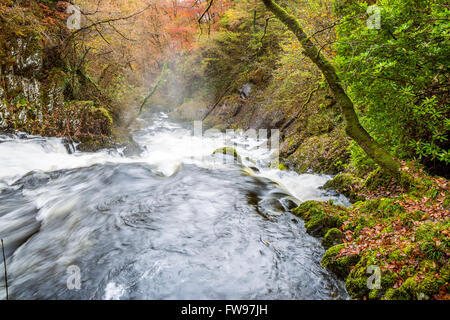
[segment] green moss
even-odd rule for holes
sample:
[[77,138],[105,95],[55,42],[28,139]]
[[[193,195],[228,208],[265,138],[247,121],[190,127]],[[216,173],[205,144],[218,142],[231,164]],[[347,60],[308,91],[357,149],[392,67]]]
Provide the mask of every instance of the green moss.
[[313,214],[320,212],[322,208],[321,207],[320,203],[316,201],[304,201],[299,207],[295,208],[292,212],[296,215],[304,219],[308,218]]
[[392,176],[387,172],[379,168],[371,172],[365,181],[363,187],[371,191],[377,190],[380,187],[385,187],[389,184],[392,179]]
[[[378,198],[367,201],[359,201],[347,209],[335,206],[330,203],[311,201],[302,203],[298,208],[294,209],[294,213],[303,218],[308,232],[318,236],[325,235],[323,242],[324,247],[331,246],[322,259],[323,266],[345,280],[348,293],[352,298],[359,299],[430,299],[444,287],[449,285],[450,273],[444,258],[449,249],[450,245],[446,230],[450,229],[450,222],[426,221],[416,225],[415,221],[421,221],[425,212],[410,210],[406,211],[402,204],[407,200],[419,200],[410,194],[406,194],[396,198]],[[334,236],[342,237],[342,233],[337,226],[341,225],[344,220],[349,221],[345,225],[345,230],[353,231],[353,239],[357,240],[361,230],[379,225],[384,226],[378,230],[382,233],[398,232],[393,228],[392,221],[400,221],[406,227],[415,229],[415,237],[403,239],[412,241],[405,247],[397,250],[382,245],[377,248],[365,249],[358,255],[350,255],[337,258],[341,250],[346,244],[332,246]],[[368,280],[376,280],[370,277],[374,275],[366,272],[371,265],[380,266],[382,272],[380,281],[381,287],[370,289],[368,285]],[[420,265],[408,263],[409,259],[417,259],[417,253],[418,247],[424,254],[417,261]],[[400,266],[399,270],[393,271],[381,267],[387,264]],[[402,283],[399,288],[394,288],[395,283]]]
[[430,221],[423,224],[417,229],[415,233],[416,239],[420,245],[421,250],[425,253],[426,257],[432,260],[439,261],[446,256],[450,249],[450,239],[444,232],[450,228],[450,221],[447,220],[446,222],[432,222]]
[[383,292],[382,291],[377,289],[374,289],[370,291],[368,296],[369,300],[378,300],[383,296]]
[[312,217],[312,218],[305,222],[305,226],[308,233],[311,234],[319,236],[323,236],[326,234],[330,227],[340,226],[338,225],[339,221],[338,217],[330,216],[329,216],[325,214],[320,214],[322,215],[316,215]]
[[417,289],[417,283],[414,279],[414,278],[411,277],[406,280],[403,283],[399,288],[395,289],[391,288],[386,291],[385,298],[389,300],[408,300],[417,299],[416,293]]
[[446,195],[444,199],[443,204],[444,209],[446,209],[446,210],[450,208],[450,194],[448,193],[446,193]]
[[[378,223],[377,219],[372,215],[368,214],[360,214],[352,219],[346,226],[345,229],[353,231],[353,237],[356,238],[358,237],[361,230],[368,227],[370,228]],[[361,206],[360,207],[359,211],[360,209],[362,212],[361,208],[365,208],[366,203],[363,204],[365,205]]]
[[436,278],[434,274],[427,274],[423,280],[419,282],[416,288],[417,293],[423,293],[424,295],[431,296],[431,295],[439,293],[441,287],[444,283],[441,278]]
[[396,199],[386,198],[380,198],[379,200],[378,198],[379,204],[377,210],[377,216],[381,218],[384,218],[395,217],[405,212],[404,208],[400,205]]
[[446,264],[446,266],[442,267],[439,273],[435,272],[430,272],[418,278],[422,278],[420,281],[416,280],[416,276],[410,277],[405,280],[399,288],[395,289],[391,288],[386,291],[385,298],[391,300],[395,300],[430,299],[433,295],[438,294],[443,286],[448,286],[449,282],[449,268]]
[[359,195],[358,191],[360,186],[364,182],[363,179],[357,177],[351,174],[347,173],[343,173],[337,175],[331,180],[326,183],[322,188],[326,190],[334,190],[344,195],[349,198],[351,202],[355,202],[359,201],[364,200],[363,196]]
[[343,247],[344,249],[344,244],[339,244],[341,245],[334,246],[328,249],[321,261],[321,264],[327,269],[333,272],[340,277],[345,279],[350,272],[352,266],[356,265],[360,259],[360,255],[352,255],[336,258],[336,257],[340,252]]
[[[372,227],[377,224],[382,220],[390,219],[400,217],[405,221],[411,220],[413,218],[417,215],[406,215],[403,207],[399,204],[397,199],[385,198],[379,198],[363,202],[358,202],[352,205],[349,209],[353,211],[357,211],[358,215],[347,225],[346,229],[354,231],[354,237],[357,237],[362,229]],[[390,230],[384,230],[385,232]]]
[[345,208],[326,203],[319,202],[315,201],[308,201],[303,203],[297,208],[293,210],[293,213],[298,216],[305,220],[305,226],[308,233],[318,236],[325,236],[329,229],[334,228],[339,228],[343,223],[346,219],[346,212]]
[[325,248],[329,248],[335,245],[341,244],[343,242],[344,236],[343,232],[336,228],[332,228],[328,230],[323,239],[322,244]]
[[240,163],[242,163],[241,157],[240,156],[235,148],[229,147],[224,147],[216,149],[212,154],[214,155],[217,154],[224,154],[233,156],[235,160],[236,160]]
[[326,269],[328,266],[335,258],[345,246],[345,244],[339,244],[328,249],[323,257],[321,261],[321,263]]
[[361,266],[357,265],[351,272],[350,270],[346,279],[346,287],[347,291],[352,298],[356,298],[361,299],[368,296],[371,290],[368,287],[367,282],[369,275],[366,273],[367,269],[365,263]]
[[113,119],[108,110],[102,107],[98,107],[100,108],[96,108],[95,111],[98,111],[109,120],[110,124],[112,125],[114,121],[113,120]]
[[396,282],[400,279],[400,277],[397,273],[390,271],[383,271],[381,279],[381,286],[383,291],[385,291],[394,286]]
[[395,250],[389,254],[388,261],[398,261],[398,262],[406,260],[407,256],[405,252],[402,250]]

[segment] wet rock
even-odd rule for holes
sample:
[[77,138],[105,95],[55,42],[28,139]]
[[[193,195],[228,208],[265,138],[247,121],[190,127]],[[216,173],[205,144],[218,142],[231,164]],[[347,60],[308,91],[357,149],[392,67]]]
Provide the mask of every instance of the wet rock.
[[219,148],[217,149],[212,153],[213,155],[220,154],[226,155],[234,157],[234,160],[238,162],[240,164],[242,164],[242,160],[240,156],[237,152],[235,148],[229,147],[222,147],[224,148]]
[[280,200],[280,201],[286,210],[287,211],[288,211],[292,210],[298,206],[298,204],[296,202],[289,198],[284,198]]
[[135,142],[133,138],[130,137],[129,141],[125,144],[125,147],[123,151],[123,154],[128,157],[135,156],[140,156],[144,150],[141,148],[139,144]]
[[256,167],[253,166],[249,168],[252,169],[255,173],[259,173],[261,171]]
[[76,149],[74,141],[70,138],[63,138],[62,141],[63,144],[69,154],[72,154],[76,152]]
[[364,200],[363,196],[359,195],[359,190],[361,185],[363,184],[364,180],[353,175],[348,173],[343,173],[337,175],[331,180],[326,183],[321,189],[328,190],[333,190],[346,196],[352,203]]
[[81,139],[81,143],[77,146],[77,150],[81,151],[82,152],[95,152],[99,150],[109,148],[113,146],[111,141],[110,139],[103,136],[93,136],[91,137],[84,137]]
[[239,93],[241,98],[243,99],[247,99],[249,96],[252,90],[252,86],[248,83],[246,84],[244,84],[242,88],[238,90]]
[[[0,46],[6,51],[0,54],[3,58],[0,70],[0,129],[11,129],[23,131],[34,135],[71,137],[77,142],[82,142],[80,149],[88,151],[93,151],[112,145],[110,138],[113,124],[112,111],[112,105],[105,96],[100,96],[99,90],[92,81],[80,71],[75,74],[69,74],[67,66],[68,62],[62,53],[58,44],[66,34],[58,32],[41,24],[36,30],[36,22],[40,17],[37,9],[30,12],[18,24],[15,18],[15,10],[5,10],[4,22],[9,21],[9,25],[0,23],[6,33],[0,37]],[[53,1],[58,11],[64,11],[71,3],[64,1]],[[69,153],[75,152],[73,144],[66,141],[65,145]]]
[[283,123],[285,122],[285,115],[282,111],[278,110],[274,110],[276,111],[268,111],[264,114],[260,116],[258,116],[252,121],[251,126],[257,129],[267,129],[268,131],[268,135],[272,134],[271,133],[270,129],[273,129],[280,128]]
[[286,211],[284,207],[281,202],[277,199],[272,198],[268,198],[260,201],[258,205],[263,212],[265,211],[274,212],[283,213]]

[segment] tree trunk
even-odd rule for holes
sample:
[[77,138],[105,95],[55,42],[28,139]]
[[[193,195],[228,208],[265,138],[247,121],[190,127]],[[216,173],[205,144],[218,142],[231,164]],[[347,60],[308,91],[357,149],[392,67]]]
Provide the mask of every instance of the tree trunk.
[[370,136],[368,132],[363,128],[359,121],[352,102],[341,85],[340,80],[334,67],[330,62],[318,49],[303,30],[297,19],[274,2],[274,0],[262,0],[266,7],[284,24],[292,31],[300,42],[304,50],[304,54],[321,70],[340,108],[345,120],[346,126],[346,132],[351,138],[355,140],[358,144],[367,154],[371,158],[382,168],[387,170],[395,176],[399,176],[401,164],[388,152]]

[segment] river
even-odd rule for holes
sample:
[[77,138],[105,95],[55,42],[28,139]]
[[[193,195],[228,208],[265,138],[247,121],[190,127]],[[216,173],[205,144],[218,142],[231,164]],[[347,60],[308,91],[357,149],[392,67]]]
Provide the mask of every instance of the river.
[[[73,152],[62,139],[29,136],[24,134],[0,135],[0,238],[4,239],[7,262],[9,299],[348,299],[344,284],[319,264],[324,252],[319,240],[307,234],[302,220],[288,212],[293,206],[307,200],[334,200],[348,205],[344,196],[330,194],[318,188],[331,177],[271,169],[272,153],[256,148],[261,141],[248,139],[237,133],[226,143],[235,146],[242,159],[242,163],[223,163],[212,151],[225,145],[216,137],[194,137],[190,128],[172,121],[163,113],[152,113],[139,120],[139,128],[134,131],[134,138],[145,151],[139,156],[123,156],[123,150],[105,150],[93,153]],[[2,263],[0,281],[0,299],[6,299]]]

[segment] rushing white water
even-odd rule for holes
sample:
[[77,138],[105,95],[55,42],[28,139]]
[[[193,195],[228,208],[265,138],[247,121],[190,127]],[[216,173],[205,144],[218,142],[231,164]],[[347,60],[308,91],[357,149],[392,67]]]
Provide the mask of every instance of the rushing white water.
[[127,159],[112,155],[106,151],[100,151],[96,153],[78,153],[70,154],[64,145],[63,140],[56,138],[44,138],[22,135],[18,136],[4,135],[0,135],[0,180],[4,183],[11,183],[31,171],[38,171],[49,172],[64,169],[78,168],[98,164],[109,162],[127,161]]
[[[25,136],[0,135],[0,236],[5,239],[11,277],[11,292],[17,298],[74,298],[89,299],[154,298],[242,298],[249,297],[272,298],[346,298],[341,285],[318,264],[323,251],[318,241],[305,233],[300,221],[293,216],[281,215],[286,200],[297,203],[308,200],[334,200],[347,205],[346,197],[329,194],[318,188],[331,177],[271,169],[270,164],[275,158],[272,150],[257,147],[266,142],[235,134],[225,142],[220,135],[205,137],[194,136],[192,131],[167,119],[167,114],[161,113],[140,121],[142,129],[136,130],[134,138],[144,150],[139,156],[125,157],[122,150],[105,150],[93,153],[69,152],[62,139]],[[83,267],[96,282],[91,281],[83,293],[67,290],[61,277],[68,265],[76,263]],[[218,155],[212,155],[213,151],[224,146],[234,146],[242,159],[242,164],[224,160]],[[207,284],[192,283],[192,277],[205,278],[205,272],[220,289],[208,288]],[[222,268],[223,279],[214,273]],[[94,266],[99,263],[104,266],[97,272]],[[263,286],[265,276],[273,279]],[[292,282],[301,287],[297,289],[289,287]],[[267,251],[265,259],[257,253]],[[248,282],[248,286],[242,287],[242,279]],[[284,287],[285,293],[274,293]],[[227,258],[220,256],[220,252],[226,253]],[[255,266],[254,259],[262,259]],[[273,259],[280,260],[273,266]],[[3,294],[0,283],[0,299]]]
[[252,139],[237,133],[228,140],[223,139],[223,136],[209,137],[204,136],[200,137],[194,136],[192,130],[186,129],[180,125],[169,121],[165,113],[160,113],[152,124],[137,132],[135,139],[145,150],[140,156],[130,157],[124,157],[121,153],[114,150],[104,150],[93,153],[76,152],[70,155],[61,138],[45,138],[22,135],[22,140],[16,136],[0,135],[0,186],[10,184],[30,171],[38,171],[49,172],[64,169],[71,169],[91,166],[95,164],[116,163],[145,163],[155,166],[155,171],[169,177],[183,164],[193,164],[206,168],[223,168],[232,167],[233,160],[212,156],[213,151],[224,146],[234,147],[242,158],[244,166],[258,168],[257,172],[249,170],[251,174],[270,179],[276,182],[284,189],[299,201],[335,199],[338,203],[348,204],[345,197],[325,194],[319,187],[325,184],[331,177],[326,175],[298,174],[293,171],[282,171],[276,168],[270,168],[270,164],[273,159],[273,151],[268,148],[257,148],[266,141]]

